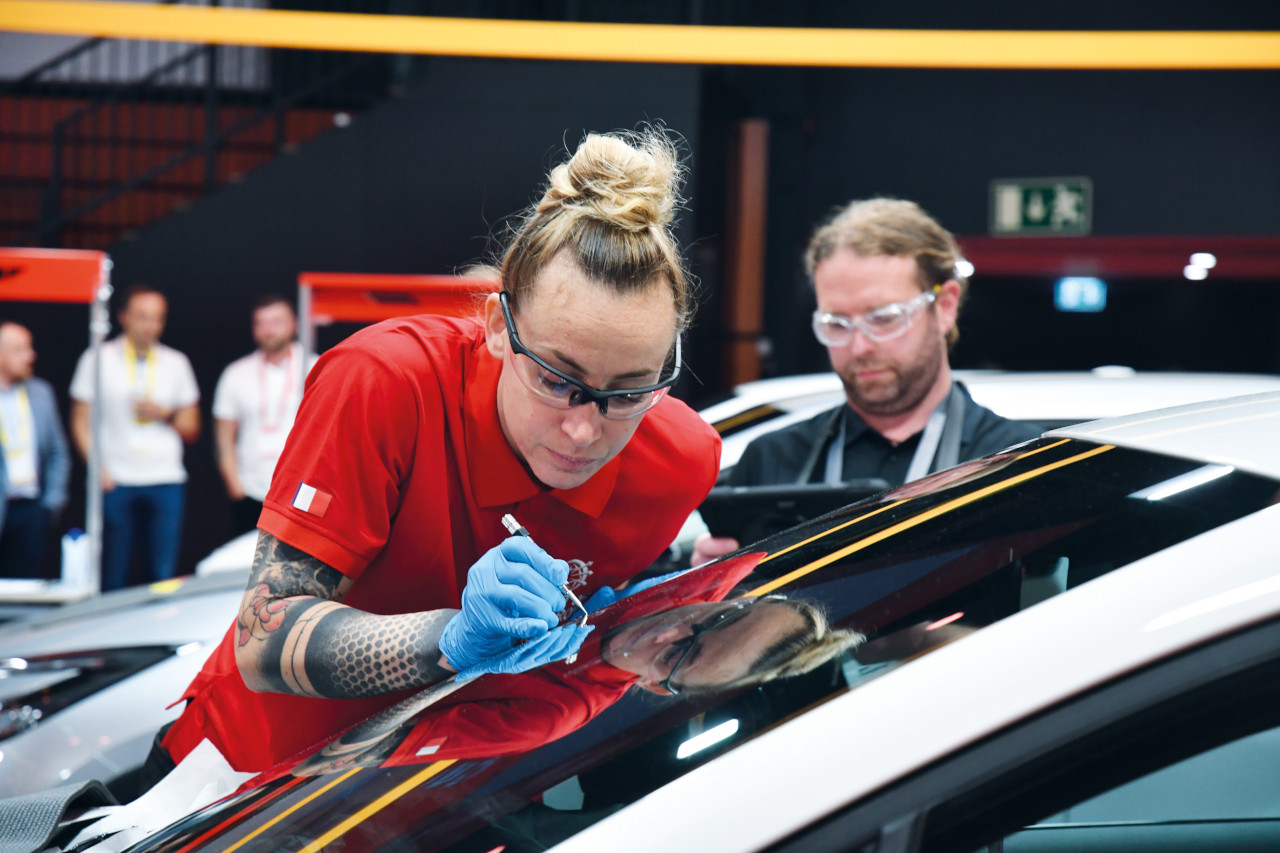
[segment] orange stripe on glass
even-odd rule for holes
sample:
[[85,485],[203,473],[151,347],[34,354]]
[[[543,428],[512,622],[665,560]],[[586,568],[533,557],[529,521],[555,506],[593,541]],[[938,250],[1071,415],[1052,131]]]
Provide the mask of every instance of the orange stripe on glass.
[[380,811],[412,789],[456,763],[456,758],[432,763],[409,779],[394,788],[309,844],[300,849],[299,853],[315,853],[342,836],[348,831]]
[[301,799],[245,836],[229,847],[225,848],[221,853],[232,853],[267,830],[298,810],[347,780],[360,771],[363,768],[354,768],[307,796]]
[[752,596],[764,595],[851,554],[959,508],[1038,476],[1114,449],[1112,445],[1103,445],[1073,456],[1009,478],[937,506],[840,549],[752,590],[748,594]]

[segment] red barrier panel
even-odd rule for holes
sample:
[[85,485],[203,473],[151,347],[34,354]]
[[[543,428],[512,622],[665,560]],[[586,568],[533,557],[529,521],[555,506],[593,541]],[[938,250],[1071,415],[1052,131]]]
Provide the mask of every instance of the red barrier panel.
[[315,325],[326,325],[333,322],[375,322],[394,317],[425,313],[453,316],[478,316],[486,296],[501,289],[498,280],[445,275],[410,275],[306,272],[299,275],[299,285],[309,289],[309,318],[303,316],[304,325],[308,320]]
[[1280,279],[1280,237],[1233,235],[1129,235],[1093,235],[1080,237],[956,236],[963,254],[975,267],[977,276],[1042,276],[1055,277],[1072,275],[1180,279],[1192,253],[1205,252],[1215,255],[1217,262],[1208,279]]
[[92,304],[103,280],[103,266],[106,256],[104,252],[85,250],[14,248],[0,248],[0,300]]
[[[109,327],[106,301],[109,295],[109,273],[112,264],[105,252],[89,250],[20,248],[0,248],[0,301],[17,301],[86,304],[90,306],[88,327],[90,346],[97,351]],[[76,600],[98,592],[102,534],[102,497],[99,461],[100,407],[93,407],[89,459],[86,469],[86,511],[85,526],[89,540],[89,577],[87,586],[67,565],[62,566],[62,581],[32,590],[25,589],[9,593],[0,588],[0,600],[49,603]],[[95,396],[100,390],[100,379],[95,376]]]

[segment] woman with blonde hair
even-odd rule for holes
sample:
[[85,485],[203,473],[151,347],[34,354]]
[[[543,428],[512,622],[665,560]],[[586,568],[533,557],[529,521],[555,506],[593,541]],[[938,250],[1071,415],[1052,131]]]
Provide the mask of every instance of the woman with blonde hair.
[[[487,298],[479,321],[422,315],[390,320],[361,331],[322,356],[308,378],[306,392],[260,518],[258,550],[240,612],[224,641],[183,696],[188,706],[162,742],[167,755],[179,760],[207,737],[237,771],[259,771],[451,673],[518,672],[575,653],[589,629],[572,622],[558,628],[568,589],[582,599],[604,585],[622,585],[660,555],[716,479],[720,447],[716,433],[669,391],[680,373],[681,337],[693,308],[691,284],[672,231],[683,172],[675,147],[664,131],[650,129],[638,133],[592,134],[550,175],[543,195],[518,221],[500,263],[502,291]],[[510,512],[531,535],[507,537],[501,519]]]

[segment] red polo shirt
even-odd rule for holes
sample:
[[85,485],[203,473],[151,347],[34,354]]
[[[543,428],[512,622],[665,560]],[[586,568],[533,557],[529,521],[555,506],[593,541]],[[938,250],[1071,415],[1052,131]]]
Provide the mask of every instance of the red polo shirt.
[[[261,529],[338,569],[356,581],[342,603],[371,613],[392,614],[458,607],[469,566],[507,535],[499,519],[512,512],[546,551],[571,563],[570,585],[583,597],[605,584],[617,586],[650,565],[674,539],[684,521],[714,483],[719,468],[720,438],[694,411],[670,396],[646,414],[625,449],[582,486],[550,491],[534,480],[508,446],[497,418],[496,396],[501,364],[485,349],[483,328],[476,322],[424,315],[385,322],[361,331],[324,355],[311,371],[299,413],[273,477],[260,522]],[[234,625],[182,698],[191,700],[163,743],[177,761],[208,736],[237,770],[262,770],[405,696],[404,692],[366,699],[328,700],[249,691],[234,664]]]

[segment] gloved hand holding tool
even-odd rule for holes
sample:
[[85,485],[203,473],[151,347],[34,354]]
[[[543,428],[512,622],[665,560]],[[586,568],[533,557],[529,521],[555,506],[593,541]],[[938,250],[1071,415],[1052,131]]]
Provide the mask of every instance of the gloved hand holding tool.
[[[462,611],[446,625],[439,644],[447,665],[467,674],[460,681],[488,672],[520,672],[574,654],[590,629],[584,624],[557,629],[559,614],[567,605],[562,591],[572,596],[566,585],[569,569],[565,561],[552,558],[536,544],[512,517],[503,518],[514,535],[489,551],[472,566],[462,594]],[[517,647],[519,640],[532,641]]]
[[494,673],[511,674],[525,672],[551,662],[562,659],[572,663],[578,649],[587,635],[596,628],[582,624],[567,624],[551,630],[542,636],[517,645],[504,655],[488,660],[459,672],[454,677],[454,681],[465,682],[481,674]]

